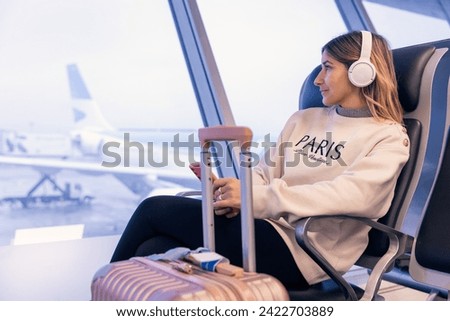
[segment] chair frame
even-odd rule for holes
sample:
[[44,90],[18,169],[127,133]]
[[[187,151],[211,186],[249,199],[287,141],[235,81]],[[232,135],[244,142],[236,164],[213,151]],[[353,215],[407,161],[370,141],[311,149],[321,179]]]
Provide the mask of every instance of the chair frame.
[[[416,248],[419,242],[423,247],[427,242],[427,238],[422,236],[422,226],[426,221],[431,209],[438,209],[440,214],[444,210],[434,203],[440,198],[437,193],[443,193],[442,189],[449,177],[449,170],[448,166],[450,158],[450,127],[447,131],[447,136],[442,154],[443,155],[438,174],[431,193],[428,198],[427,205],[423,211],[420,224],[414,240],[409,266],[409,273],[412,278],[417,281],[425,284],[431,287],[427,300],[437,300],[445,296],[449,302],[450,300],[450,272],[438,270],[438,267],[423,266],[416,257],[421,254],[417,254]],[[434,216],[432,219],[435,224],[438,217]],[[447,242],[450,240],[447,236]],[[442,223],[441,219],[438,223]]]
[[[341,289],[343,292],[345,299],[354,301],[358,300],[365,301],[370,301],[374,299],[379,289],[383,275],[389,268],[397,258],[405,252],[409,240],[409,236],[403,233],[376,221],[366,218],[356,217],[345,215],[336,215],[330,216],[318,216],[301,219],[296,226],[296,239],[298,243],[302,248],[330,277]],[[370,265],[364,266],[367,268],[372,268],[369,278],[366,284],[364,292],[361,298],[358,297],[353,286],[337,271],[332,267],[312,244],[309,239],[308,234],[311,224],[315,221],[327,218],[329,217],[340,218],[358,221],[387,235],[389,239],[389,246],[386,252],[377,262],[374,266]]]

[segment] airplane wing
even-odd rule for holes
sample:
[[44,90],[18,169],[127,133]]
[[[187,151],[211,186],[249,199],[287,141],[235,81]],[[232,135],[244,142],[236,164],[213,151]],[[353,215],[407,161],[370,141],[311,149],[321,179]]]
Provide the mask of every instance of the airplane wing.
[[189,168],[177,171],[161,168],[156,169],[152,167],[108,167],[102,166],[93,162],[63,159],[26,157],[0,156],[0,164],[22,166],[27,166],[44,171],[47,169],[50,171],[55,171],[64,169],[73,170],[80,172],[86,172],[86,174],[90,174],[94,173],[101,174],[114,174],[145,175],[155,176],[155,178],[163,176],[165,177],[180,178],[192,178],[193,175],[189,169]]
[[[148,192],[151,187],[174,185],[184,186],[194,188],[198,186],[198,180],[188,167],[184,168],[180,167],[176,169],[172,167],[168,168],[140,167],[109,167],[101,166],[101,162],[84,161],[76,159],[51,158],[37,157],[22,157],[8,156],[0,155],[0,165],[24,166],[32,168],[44,174],[53,174],[63,170],[71,170],[90,175],[112,174],[134,192],[137,194],[144,194]],[[143,182],[146,185],[144,190]]]

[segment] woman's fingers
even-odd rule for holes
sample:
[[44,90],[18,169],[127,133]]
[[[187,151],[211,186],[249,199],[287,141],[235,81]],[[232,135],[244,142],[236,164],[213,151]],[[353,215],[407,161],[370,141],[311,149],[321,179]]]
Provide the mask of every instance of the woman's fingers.
[[216,215],[224,215],[228,218],[231,218],[237,216],[239,213],[239,211],[240,210],[229,207],[225,207],[227,208],[215,208],[214,211]]

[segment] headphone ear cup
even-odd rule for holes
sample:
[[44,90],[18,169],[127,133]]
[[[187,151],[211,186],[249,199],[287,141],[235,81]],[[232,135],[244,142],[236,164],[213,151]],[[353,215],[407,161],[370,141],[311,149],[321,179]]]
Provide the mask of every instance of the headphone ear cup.
[[348,77],[351,83],[357,87],[365,87],[371,84],[375,80],[376,74],[376,70],[374,66],[370,61],[362,60],[360,59],[353,63],[348,70]]

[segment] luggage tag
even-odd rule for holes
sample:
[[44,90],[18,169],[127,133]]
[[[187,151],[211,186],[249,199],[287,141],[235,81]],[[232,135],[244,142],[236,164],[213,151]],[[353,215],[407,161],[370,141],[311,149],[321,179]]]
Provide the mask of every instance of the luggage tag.
[[164,253],[150,255],[146,257],[151,260],[167,262],[176,270],[189,274],[193,274],[192,266],[188,263],[182,261],[185,260],[205,270],[236,277],[242,277],[244,272],[243,268],[230,264],[228,259],[215,252],[212,252],[205,248],[198,248],[197,250],[193,251],[187,248],[179,247],[167,251]]
[[230,264],[228,259],[219,254],[215,252],[210,252],[207,251],[203,252],[193,252],[188,254],[185,259],[207,271],[211,271],[230,276],[237,277],[242,277],[244,272],[243,268]]

